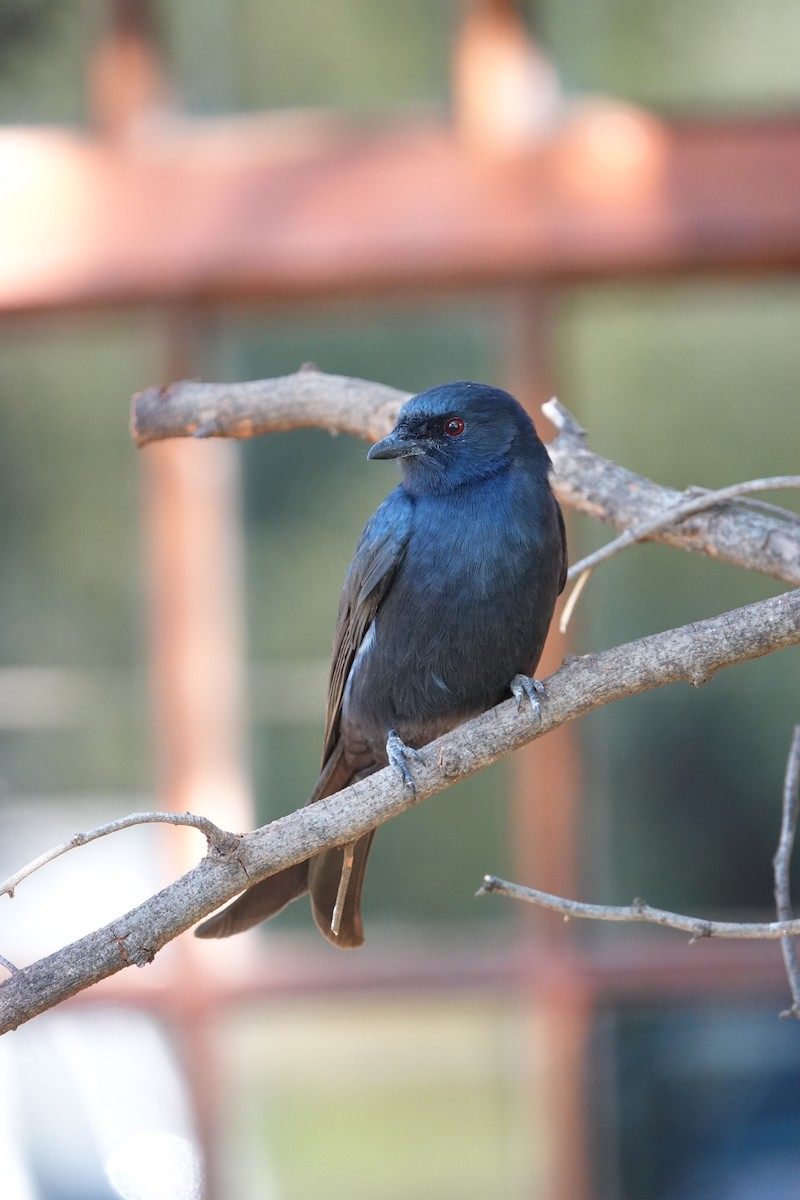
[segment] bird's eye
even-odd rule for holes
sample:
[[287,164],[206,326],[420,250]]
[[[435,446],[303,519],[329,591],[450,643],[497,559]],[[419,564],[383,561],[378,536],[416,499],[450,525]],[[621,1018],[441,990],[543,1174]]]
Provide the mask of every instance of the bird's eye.
[[462,418],[456,416],[446,419],[444,428],[447,435],[451,437],[459,437],[465,431],[465,423]]

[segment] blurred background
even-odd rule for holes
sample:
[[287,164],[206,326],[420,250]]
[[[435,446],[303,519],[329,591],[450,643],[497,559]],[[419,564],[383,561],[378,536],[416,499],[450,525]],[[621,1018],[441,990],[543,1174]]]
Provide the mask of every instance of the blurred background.
[[[449,379],[479,378],[514,390],[550,437],[538,405],[557,391],[601,453],[674,488],[797,471],[800,359],[800,6],[792,0],[604,0],[339,2],[249,3],[214,0],[0,0],[0,871],[5,874],[74,831],[143,808],[189,808],[239,830],[299,807],[318,774],[328,656],[340,584],[363,523],[396,478],[356,440],[307,430],[238,444],[167,444],[136,451],[126,429],[132,392],[181,377],[238,380],[287,374],[305,363],[415,391]],[[633,897],[700,916],[768,917],[785,757],[798,711],[798,652],[793,650],[726,672],[700,691],[671,687],[599,711],[380,830],[367,883],[365,949],[341,956],[315,933],[304,902],[232,945],[178,939],[145,972],[125,972],[0,1043],[0,1145],[9,1200],[102,1200],[110,1197],[471,1200],[489,1193],[520,1200],[780,1200],[800,1194],[800,1030],[777,1015],[789,1003],[777,944],[695,944],[662,930],[567,926],[498,898],[473,898],[486,871],[587,900],[628,904]],[[188,831],[140,829],[77,851],[29,881],[2,911],[0,953],[21,965],[120,914],[198,859],[203,840]],[[604,567],[583,596],[567,640],[553,631],[546,664],[726,610],[781,590],[767,579],[657,546],[639,546]],[[610,531],[569,516],[572,560],[603,542]]]

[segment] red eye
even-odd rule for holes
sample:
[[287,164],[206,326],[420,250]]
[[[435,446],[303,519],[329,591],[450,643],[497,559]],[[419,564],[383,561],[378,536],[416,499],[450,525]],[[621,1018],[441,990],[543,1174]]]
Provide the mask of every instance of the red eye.
[[452,417],[447,419],[444,427],[447,434],[452,437],[459,437],[464,431],[465,427],[465,423],[463,419],[459,417]]

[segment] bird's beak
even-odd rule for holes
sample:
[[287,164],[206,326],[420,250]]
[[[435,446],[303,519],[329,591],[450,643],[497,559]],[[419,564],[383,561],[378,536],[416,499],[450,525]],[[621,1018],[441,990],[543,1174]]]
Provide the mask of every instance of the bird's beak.
[[367,459],[394,459],[421,455],[426,452],[420,444],[409,438],[400,430],[396,428],[388,436],[372,446],[368,452]]

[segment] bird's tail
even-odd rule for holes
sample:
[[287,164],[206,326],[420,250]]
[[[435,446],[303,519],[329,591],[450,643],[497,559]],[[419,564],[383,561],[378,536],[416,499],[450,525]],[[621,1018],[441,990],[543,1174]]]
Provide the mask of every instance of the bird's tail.
[[308,860],[289,867],[253,885],[229,905],[199,925],[194,932],[197,937],[207,939],[227,937],[246,930],[276,914],[292,901],[308,891]]
[[[195,929],[195,936],[206,939],[227,937],[245,930],[275,915],[293,900],[310,891],[314,918],[321,931],[332,944],[342,948],[353,948],[361,945],[364,939],[360,902],[369,851],[374,835],[373,830],[346,848],[353,856],[344,896],[339,897],[346,849],[339,847],[328,850],[287,868],[253,885],[234,901]],[[353,781],[353,766],[346,763],[339,743],[334,749],[324,767],[309,800],[309,804],[337,792]],[[341,900],[338,921],[333,921],[337,898]]]
[[[368,857],[375,831],[373,830],[354,843],[322,852],[308,861],[308,888],[311,898],[313,916],[319,928],[327,939],[340,948],[356,948],[364,942],[364,935],[360,904]],[[333,920],[342,883],[346,851],[352,860],[337,920]]]

